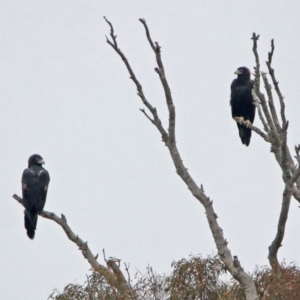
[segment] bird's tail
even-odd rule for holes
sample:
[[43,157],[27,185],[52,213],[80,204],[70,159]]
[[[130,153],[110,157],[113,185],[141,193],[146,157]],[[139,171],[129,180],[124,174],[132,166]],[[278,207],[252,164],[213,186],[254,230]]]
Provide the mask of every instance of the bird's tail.
[[35,231],[37,223],[38,214],[35,212],[31,212],[27,210],[25,210],[24,219],[25,223],[25,227],[27,231],[27,234],[30,239],[34,239],[35,233]]
[[247,146],[249,146],[251,137],[251,134],[252,130],[250,129],[240,125],[239,128],[239,135],[243,144]]

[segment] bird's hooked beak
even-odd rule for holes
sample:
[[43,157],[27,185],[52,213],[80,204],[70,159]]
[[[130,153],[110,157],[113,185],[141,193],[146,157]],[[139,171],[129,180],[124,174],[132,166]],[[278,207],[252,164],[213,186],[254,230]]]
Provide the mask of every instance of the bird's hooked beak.
[[238,69],[233,73],[239,75],[243,73],[243,72]]
[[39,164],[45,164],[45,161],[43,159],[39,159],[41,160],[37,161]]

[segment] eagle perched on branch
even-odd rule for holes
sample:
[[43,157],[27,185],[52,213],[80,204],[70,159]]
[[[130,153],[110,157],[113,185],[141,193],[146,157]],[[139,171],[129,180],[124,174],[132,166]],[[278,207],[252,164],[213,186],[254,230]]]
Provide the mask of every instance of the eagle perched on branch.
[[[230,101],[232,116],[237,122],[237,126],[239,131],[239,135],[243,144],[247,146],[250,144],[251,134],[251,129],[248,128],[249,125],[253,123],[255,116],[255,107],[252,91],[254,84],[250,77],[251,74],[249,69],[245,67],[239,67],[234,74],[237,74],[237,78],[232,81],[231,88],[231,94]],[[246,124],[246,126],[241,124],[243,120]]]
[[30,156],[28,162],[28,168],[24,170],[22,177],[22,189],[23,203],[25,208],[24,215],[25,227],[27,231],[27,234],[30,239],[34,238],[37,222],[38,214],[43,210],[46,200],[47,192],[50,179],[48,171],[41,166],[45,163],[41,155],[35,154]]

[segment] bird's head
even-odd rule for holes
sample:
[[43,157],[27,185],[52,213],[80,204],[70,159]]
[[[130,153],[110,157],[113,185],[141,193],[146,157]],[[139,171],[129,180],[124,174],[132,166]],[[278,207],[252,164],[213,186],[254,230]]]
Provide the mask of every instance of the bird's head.
[[234,73],[235,75],[236,73],[239,79],[241,77],[248,78],[250,79],[250,76],[251,74],[249,69],[245,67],[239,67]]
[[37,165],[42,166],[40,165],[45,164],[45,162],[41,156],[37,154],[34,154],[30,156],[28,160],[28,166],[33,165]]

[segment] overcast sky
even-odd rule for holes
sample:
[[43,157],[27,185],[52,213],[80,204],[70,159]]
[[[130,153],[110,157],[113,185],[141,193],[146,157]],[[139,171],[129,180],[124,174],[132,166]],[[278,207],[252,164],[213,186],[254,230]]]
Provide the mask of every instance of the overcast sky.
[[[0,175],[1,218],[0,299],[46,299],[54,288],[62,289],[68,283],[83,283],[91,267],[59,226],[50,220],[39,218],[35,240],[28,240],[23,223],[23,209],[11,196],[15,193],[21,195],[21,176],[30,155],[34,153],[42,154],[51,178],[45,210],[59,214],[64,213],[73,231],[88,243],[94,254],[99,253],[99,262],[103,264],[102,251],[104,247],[107,257],[114,256],[131,265],[132,274],[137,269],[143,271],[149,263],[158,273],[170,272],[171,261],[201,253],[205,255],[217,252],[202,208],[176,174],[174,166],[157,130],[138,109],[143,107],[122,61],[106,42],[105,35],[109,35],[109,27],[103,19],[104,15],[113,23],[120,48],[124,51],[144,89],[147,98],[156,108],[165,125],[168,119],[163,90],[155,70],[155,59],[138,18],[145,17],[154,40],[162,45],[162,56],[176,108],[177,122],[177,142],[184,162],[197,183],[203,184],[206,194],[214,200],[214,207],[233,255],[237,255],[246,271],[253,271],[255,265],[266,265],[269,245],[275,236],[283,188],[281,173],[267,143],[254,133],[249,148],[242,145],[229,107],[230,85],[237,67],[248,66],[253,71],[254,62],[251,39],[252,31],[260,34],[259,49],[263,71],[272,37],[276,46],[274,64],[282,92],[285,96],[287,118],[290,122],[288,142],[291,148],[300,141],[299,27],[300,1],[116,1],[23,1],[0,1],[1,46],[0,51],[0,140],[1,153],[0,160],[2,171]],[[285,238],[279,254],[281,260],[300,262],[300,230],[299,205],[293,199],[287,225]],[[254,125],[261,127],[258,117]]]

